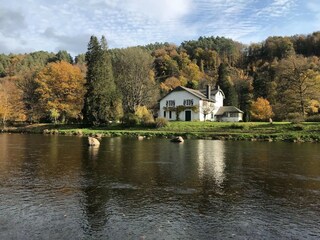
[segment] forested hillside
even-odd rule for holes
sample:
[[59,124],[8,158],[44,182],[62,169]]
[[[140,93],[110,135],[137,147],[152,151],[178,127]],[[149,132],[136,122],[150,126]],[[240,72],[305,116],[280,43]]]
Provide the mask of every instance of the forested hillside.
[[37,122],[41,121],[78,122],[83,121],[93,124],[103,124],[113,120],[138,118],[143,122],[152,121],[152,115],[156,113],[159,98],[175,87],[181,85],[196,89],[202,89],[208,84],[214,87],[218,84],[226,94],[225,105],[234,105],[245,111],[245,120],[265,120],[271,117],[276,120],[319,120],[320,84],[320,31],[308,35],[297,35],[290,37],[269,37],[264,42],[247,45],[222,37],[201,37],[197,40],[186,41],[177,46],[167,43],[158,43],[122,49],[108,49],[107,42],[103,36],[100,40],[93,35],[89,40],[88,51],[73,58],[64,50],[57,53],[50,53],[43,51],[26,54],[0,54],[0,120],[4,123],[8,121],[22,121]]

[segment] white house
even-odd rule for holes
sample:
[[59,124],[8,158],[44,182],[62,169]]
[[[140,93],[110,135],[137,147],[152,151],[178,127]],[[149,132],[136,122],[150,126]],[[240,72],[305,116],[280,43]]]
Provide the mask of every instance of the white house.
[[170,92],[160,100],[160,108],[158,116],[171,120],[191,121],[194,120],[205,121],[203,120],[212,121],[242,121],[243,113],[240,109],[232,106],[224,107],[223,104],[223,100],[225,96],[223,92],[219,87],[212,91],[209,85],[204,92],[180,86]]

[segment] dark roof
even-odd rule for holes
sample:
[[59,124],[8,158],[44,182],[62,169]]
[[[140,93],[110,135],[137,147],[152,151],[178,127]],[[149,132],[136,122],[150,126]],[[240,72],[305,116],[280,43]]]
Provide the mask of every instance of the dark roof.
[[[222,88],[221,90],[219,86],[217,89],[215,89],[211,90],[211,96],[215,95],[219,92],[221,92],[223,96],[224,99],[225,97],[225,95],[223,91],[222,92]],[[201,94],[202,92],[205,96],[206,94],[206,90],[204,89],[205,90],[201,90]]]
[[224,114],[225,113],[229,112],[230,113],[245,113],[236,107],[232,106],[222,106],[224,107],[220,107],[215,115],[219,116]]
[[178,86],[163,97],[160,100],[160,101],[171,93],[173,92],[180,91],[186,91],[202,100],[210,101],[214,102],[214,100],[210,99],[208,99],[206,95],[202,93],[198,90],[193,89],[181,86]]
[[207,99],[207,96],[199,91],[194,89],[189,88],[181,86],[180,86],[176,88],[171,92],[184,90],[186,91],[197,97],[201,99]]

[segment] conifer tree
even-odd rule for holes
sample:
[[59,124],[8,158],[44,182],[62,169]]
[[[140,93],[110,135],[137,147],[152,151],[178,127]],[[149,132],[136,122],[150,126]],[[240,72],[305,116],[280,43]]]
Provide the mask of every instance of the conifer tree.
[[228,75],[228,71],[227,67],[225,63],[221,63],[218,70],[218,78],[217,85],[221,88],[225,95],[224,105],[229,106],[238,106],[238,100],[236,91],[230,80]]
[[112,109],[114,102],[116,94],[115,95],[116,89],[115,84],[113,76],[112,67],[110,57],[107,48],[107,41],[103,35],[100,42],[98,40],[96,36],[91,36],[85,58],[87,64],[86,85],[86,89],[87,91],[85,96],[84,103],[83,114],[85,122],[91,124],[100,124],[105,123],[110,120],[112,120]]

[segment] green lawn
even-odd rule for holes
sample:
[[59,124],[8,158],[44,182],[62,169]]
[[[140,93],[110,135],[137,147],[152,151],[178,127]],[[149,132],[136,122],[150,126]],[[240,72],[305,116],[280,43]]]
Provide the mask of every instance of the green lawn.
[[223,139],[230,140],[253,140],[276,141],[305,141],[320,142],[320,123],[304,123],[294,124],[287,122],[273,122],[273,124],[261,122],[241,122],[237,123],[215,122],[181,122],[175,121],[173,122],[169,122],[168,126],[161,128],[153,128],[141,126],[127,128],[120,124],[114,124],[103,127],[85,127],[82,125],[65,125],[43,124],[39,124],[16,128],[9,131],[14,132],[39,133],[53,134],[76,135],[88,135],[101,134],[104,136],[132,136],[143,135],[153,137],[153,136],[168,137],[175,135],[181,135],[187,138]]

